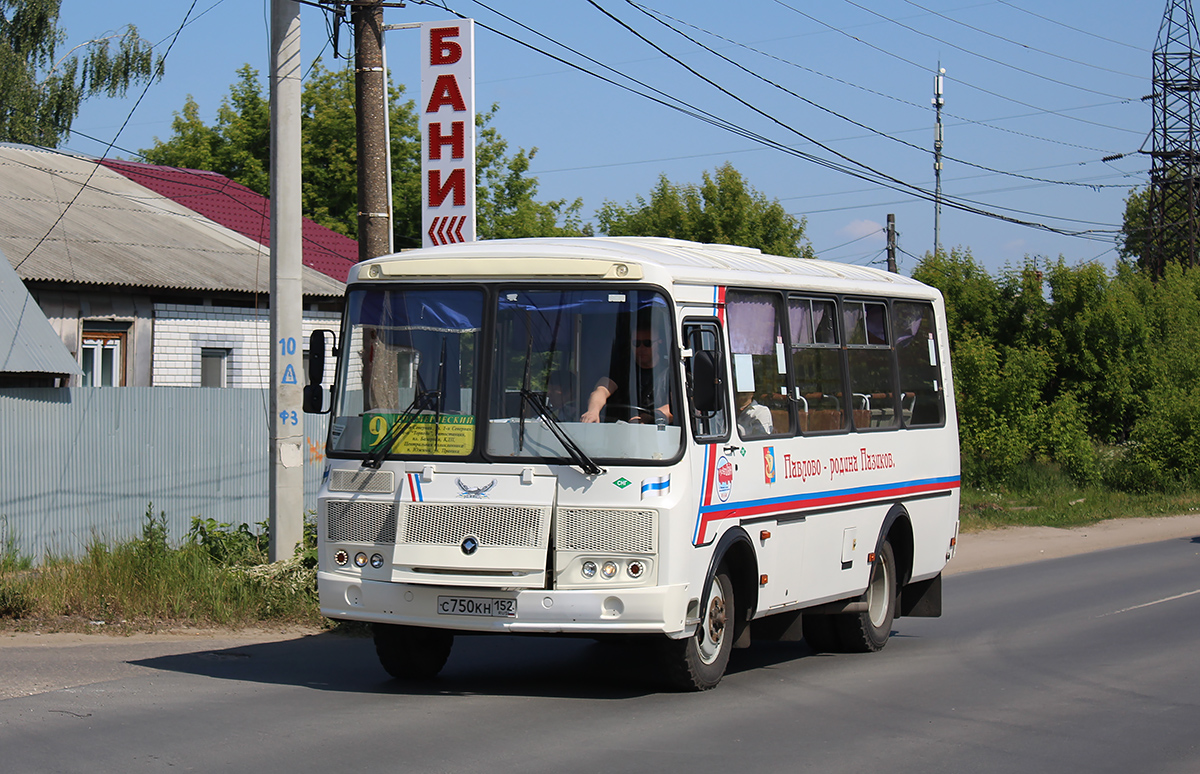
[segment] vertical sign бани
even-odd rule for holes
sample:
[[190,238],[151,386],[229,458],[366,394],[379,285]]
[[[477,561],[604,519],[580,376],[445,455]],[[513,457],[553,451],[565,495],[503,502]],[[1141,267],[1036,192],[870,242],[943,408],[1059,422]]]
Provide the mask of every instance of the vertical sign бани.
[[456,20],[445,22],[426,22],[421,25],[421,100],[419,104],[422,142],[423,247],[475,240],[476,218],[475,174],[475,136],[473,20]]

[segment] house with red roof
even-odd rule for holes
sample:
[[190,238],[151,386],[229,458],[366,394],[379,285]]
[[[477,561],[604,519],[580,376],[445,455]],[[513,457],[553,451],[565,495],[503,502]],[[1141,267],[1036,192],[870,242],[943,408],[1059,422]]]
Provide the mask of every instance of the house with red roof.
[[[81,373],[70,377],[70,385],[264,387],[269,383],[270,200],[216,173],[86,157],[28,146],[0,144],[0,249],[76,362]],[[303,225],[302,287],[305,340],[315,328],[337,328],[348,270],[357,261],[357,242],[306,219]]]

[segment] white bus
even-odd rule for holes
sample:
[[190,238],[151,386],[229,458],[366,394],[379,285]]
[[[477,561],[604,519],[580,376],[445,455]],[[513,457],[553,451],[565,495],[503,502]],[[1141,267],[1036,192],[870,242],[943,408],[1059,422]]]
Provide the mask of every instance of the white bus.
[[[941,572],[954,551],[958,527],[959,451],[943,302],[939,292],[910,278],[862,267],[765,255],[756,250],[654,238],[489,240],[396,254],[358,264],[350,273],[332,393],[327,472],[319,497],[319,595],[324,616],[374,623],[375,647],[384,668],[395,677],[431,677],[445,665],[456,632],[643,636],[661,655],[667,681],[682,689],[703,690],[719,683],[733,649],[757,639],[804,639],[818,651],[875,651],[885,646],[896,616],[941,615]],[[322,333],[311,343],[310,380],[320,383],[325,345]],[[320,410],[322,387],[308,387],[306,410]]]

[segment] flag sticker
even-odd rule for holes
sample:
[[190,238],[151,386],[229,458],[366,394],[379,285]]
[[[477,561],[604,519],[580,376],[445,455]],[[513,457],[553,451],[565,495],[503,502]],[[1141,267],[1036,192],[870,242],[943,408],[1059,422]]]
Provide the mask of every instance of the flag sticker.
[[651,496],[660,496],[668,494],[670,489],[670,475],[666,476],[654,477],[643,479],[641,485],[641,498],[644,499]]

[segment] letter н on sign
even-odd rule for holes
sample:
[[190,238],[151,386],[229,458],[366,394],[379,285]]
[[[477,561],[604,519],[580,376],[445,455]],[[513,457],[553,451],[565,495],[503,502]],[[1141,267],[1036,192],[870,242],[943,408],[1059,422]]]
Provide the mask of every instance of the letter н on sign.
[[457,19],[452,21],[421,23],[421,96],[418,103],[420,132],[422,140],[422,239],[424,247],[476,240],[475,156],[474,20]]

